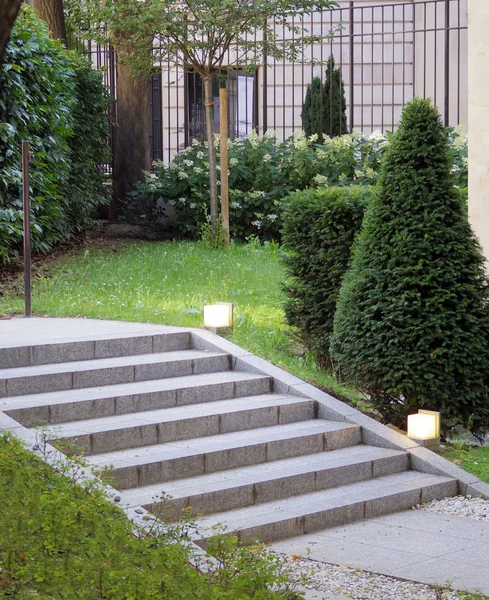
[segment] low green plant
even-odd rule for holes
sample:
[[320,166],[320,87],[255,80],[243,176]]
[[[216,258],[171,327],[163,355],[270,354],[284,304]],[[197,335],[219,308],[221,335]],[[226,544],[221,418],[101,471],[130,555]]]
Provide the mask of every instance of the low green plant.
[[80,470],[73,461],[57,465],[60,473],[25,449],[18,440],[4,433],[0,438],[0,594],[3,599],[33,597],[54,600],[72,598],[91,600],[109,598],[116,600],[191,600],[249,600],[254,599],[273,600],[299,598],[281,564],[271,562],[261,546],[241,547],[236,540],[219,537],[210,540],[210,546],[219,563],[214,566],[205,556],[193,554],[188,536],[193,526],[187,523],[162,526],[150,518],[145,528],[136,526],[116,504],[107,501],[102,484],[96,480],[79,479]]
[[406,415],[421,407],[441,411],[445,429],[460,424],[480,436],[489,426],[489,285],[484,272],[484,258],[469,225],[466,208],[455,188],[452,173],[453,159],[446,131],[435,107],[427,100],[416,99],[405,108],[398,131],[393,137],[383,162],[378,194],[370,204],[353,256],[351,268],[344,279],[336,310],[331,348],[338,372],[344,379],[354,382],[367,393],[388,422],[404,426]]
[[375,193],[375,187],[350,186],[342,188],[335,187],[308,190],[291,194],[286,200],[286,208],[283,218],[283,258],[288,278],[286,289],[285,316],[288,324],[298,328],[303,343],[317,354],[322,362],[328,361],[330,341],[336,304],[342,279],[349,265],[351,247],[356,235],[360,230],[365,209]]

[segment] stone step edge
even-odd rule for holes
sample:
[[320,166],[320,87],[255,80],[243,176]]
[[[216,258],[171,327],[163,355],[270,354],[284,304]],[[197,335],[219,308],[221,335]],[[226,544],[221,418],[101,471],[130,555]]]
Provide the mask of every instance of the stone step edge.
[[0,369],[28,367],[66,362],[66,357],[69,356],[71,361],[92,360],[122,356],[146,354],[157,352],[191,349],[191,343],[190,330],[155,333],[146,333],[106,334],[88,339],[76,339],[65,341],[17,346],[0,348]]
[[[133,488],[236,468],[287,458],[347,447],[360,443],[360,430],[357,426],[345,425],[326,430],[321,428],[322,424],[316,420],[284,425],[274,426],[250,431],[249,439],[241,439],[244,432],[237,432],[193,440],[149,446],[151,453],[139,454],[144,448],[88,456],[87,461],[92,469],[110,473],[119,489]],[[191,442],[195,442],[193,449]]]
[[[296,457],[266,463],[273,467],[265,472],[258,470],[263,465],[254,465],[231,470],[233,476],[217,482],[213,481],[216,477],[216,473],[123,491],[121,500],[126,506],[141,505],[158,516],[161,511],[164,517],[175,519],[193,508],[192,514],[210,514],[212,510],[204,510],[203,504],[225,506],[224,511],[317,491],[401,472],[409,469],[409,455],[405,452],[368,447],[370,451],[344,456],[344,449],[309,455],[310,463],[297,464]],[[364,447],[360,445],[351,447],[351,450]],[[239,492],[239,501],[236,497]]]
[[[262,401],[253,402],[253,396],[243,397],[249,405],[232,406],[243,399],[236,398],[209,403],[203,403],[203,407],[212,409],[201,415],[195,413],[196,404],[187,405],[170,408],[133,413],[91,420],[102,422],[91,426],[89,421],[71,422],[57,426],[66,426],[58,431],[56,424],[46,430],[51,439],[74,445],[87,455],[105,453],[143,446],[168,443],[241,431],[250,431],[264,427],[289,423],[296,423],[315,418],[315,402],[295,396],[272,396],[267,403],[268,395],[255,396]],[[124,422],[120,422],[121,417],[126,417]],[[174,414],[164,415],[171,410]]]
[[[0,397],[5,398],[27,395],[116,384],[130,383],[204,373],[223,371],[231,368],[230,356],[225,353],[202,352],[191,350],[145,355],[138,357],[121,357],[88,361],[80,361],[47,366],[60,367],[58,371],[49,371],[45,373],[32,372],[25,374],[19,373],[15,374],[0,372]],[[39,369],[43,367],[27,367],[18,370]]]
[[[205,541],[217,533],[221,526],[223,532],[229,535],[236,535],[241,542],[249,543],[257,538],[264,542],[292,537],[326,529],[331,527],[377,517],[387,514],[409,509],[434,500],[456,495],[457,483],[453,478],[426,474],[419,472],[420,477],[409,480],[401,486],[397,483],[385,483],[390,477],[394,478],[399,474],[378,478],[379,485],[374,492],[367,490],[355,492],[355,486],[360,486],[366,482],[355,483],[323,491],[309,493],[284,500],[274,501],[250,507],[213,514],[196,521],[199,532],[194,538],[195,543],[205,546]],[[327,504],[320,507],[321,495]],[[326,499],[330,492],[335,492],[336,496]],[[294,509],[293,504],[299,501],[303,502]],[[228,522],[235,524],[226,528]],[[276,509],[277,505],[282,505],[282,509]],[[257,513],[253,518],[252,511]]]
[[[55,417],[58,408],[62,410],[71,407],[85,407],[95,412],[95,404],[102,413],[97,416],[133,414],[139,410],[129,411],[127,401],[137,399],[140,404],[146,398],[154,404],[154,394],[160,394],[169,398],[155,409],[168,407],[187,406],[194,404],[215,401],[214,398],[227,400],[272,392],[272,378],[263,375],[230,371],[165,378],[160,380],[100,386],[0,398],[0,410],[31,427],[48,424],[56,425],[59,421]],[[152,388],[141,392],[142,383]],[[77,417],[70,422],[75,423],[83,418]],[[25,423],[27,415],[30,419]]]

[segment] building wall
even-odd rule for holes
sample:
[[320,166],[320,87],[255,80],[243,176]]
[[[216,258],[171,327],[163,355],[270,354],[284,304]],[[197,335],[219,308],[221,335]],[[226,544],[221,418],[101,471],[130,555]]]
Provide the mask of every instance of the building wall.
[[474,230],[480,241],[489,266],[489,34],[489,2],[485,0],[469,0],[469,37],[468,86],[469,108],[468,133],[470,138],[469,151],[469,217]]

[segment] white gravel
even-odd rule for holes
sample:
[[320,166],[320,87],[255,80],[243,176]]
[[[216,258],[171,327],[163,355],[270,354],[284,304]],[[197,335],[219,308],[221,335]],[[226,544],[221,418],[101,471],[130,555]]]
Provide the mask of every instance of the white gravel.
[[487,520],[489,523],[489,500],[485,500],[478,498],[459,496],[457,497],[449,498],[439,501],[435,501],[418,508],[425,510],[442,514],[447,514],[459,517],[481,520]]
[[437,594],[430,586],[406,581],[382,575],[378,575],[359,569],[333,565],[316,561],[288,556],[284,556],[289,566],[292,578],[303,587],[321,592],[328,592],[354,600],[440,600],[459,600],[464,597],[458,592],[445,592],[442,596]]
[[[438,594],[428,585],[410,582],[353,568],[338,566],[298,557],[283,555],[290,569],[292,578],[303,587],[321,592],[328,592],[354,600],[455,600],[471,596],[461,596],[459,592],[452,592],[446,591]],[[460,496],[439,501],[434,501],[426,505],[415,507],[416,510],[423,510],[465,518],[489,521],[489,500]]]

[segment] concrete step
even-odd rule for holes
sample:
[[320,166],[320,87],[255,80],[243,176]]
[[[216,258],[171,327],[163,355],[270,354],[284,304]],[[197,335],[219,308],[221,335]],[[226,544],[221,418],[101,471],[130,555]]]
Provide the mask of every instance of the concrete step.
[[12,397],[0,399],[0,410],[27,427],[78,421],[166,408],[269,393],[272,389],[272,380],[269,376],[231,371],[145,381],[140,382]]
[[407,471],[362,482],[339,486],[325,491],[318,491],[238,509],[213,514],[198,521],[198,536],[195,542],[205,545],[205,540],[216,534],[216,526],[226,527],[226,533],[237,535],[242,542],[249,542],[257,537],[266,542],[301,535],[339,525],[408,509],[418,504],[457,495],[457,481],[450,478],[431,475],[413,471]]
[[76,339],[69,341],[18,346],[0,348],[0,369],[14,368],[39,365],[106,358],[164,352],[169,351],[185,350],[190,348],[190,331],[177,331],[158,334],[116,334],[95,336],[91,335],[89,339]]
[[[358,445],[337,450],[274,461],[257,465],[168,482],[125,491],[122,496],[122,502],[130,506],[140,505],[157,515],[167,519],[177,519],[184,510],[194,516],[201,514],[211,514],[218,506],[220,511],[225,511],[285,498],[366,480],[399,472],[409,469],[409,456],[406,452],[363,445]],[[166,497],[161,501],[162,493]]]
[[177,351],[91,360],[77,361],[0,370],[0,397],[6,397],[115,384],[119,384],[212,372],[228,370],[230,366],[230,356],[226,353],[192,350]]
[[313,419],[315,415],[315,401],[299,397],[275,394],[263,395],[156,410],[64,423],[55,426],[49,434],[51,439],[60,439],[86,454],[97,454],[150,445],[221,434]]
[[229,433],[197,439],[147,446],[139,448],[88,456],[88,463],[98,470],[104,471],[108,467],[112,467],[110,474],[116,488],[121,490],[206,474],[256,464],[268,462],[356,445],[361,442],[361,428],[346,423],[318,420],[310,420],[297,423],[279,425],[253,430]]

